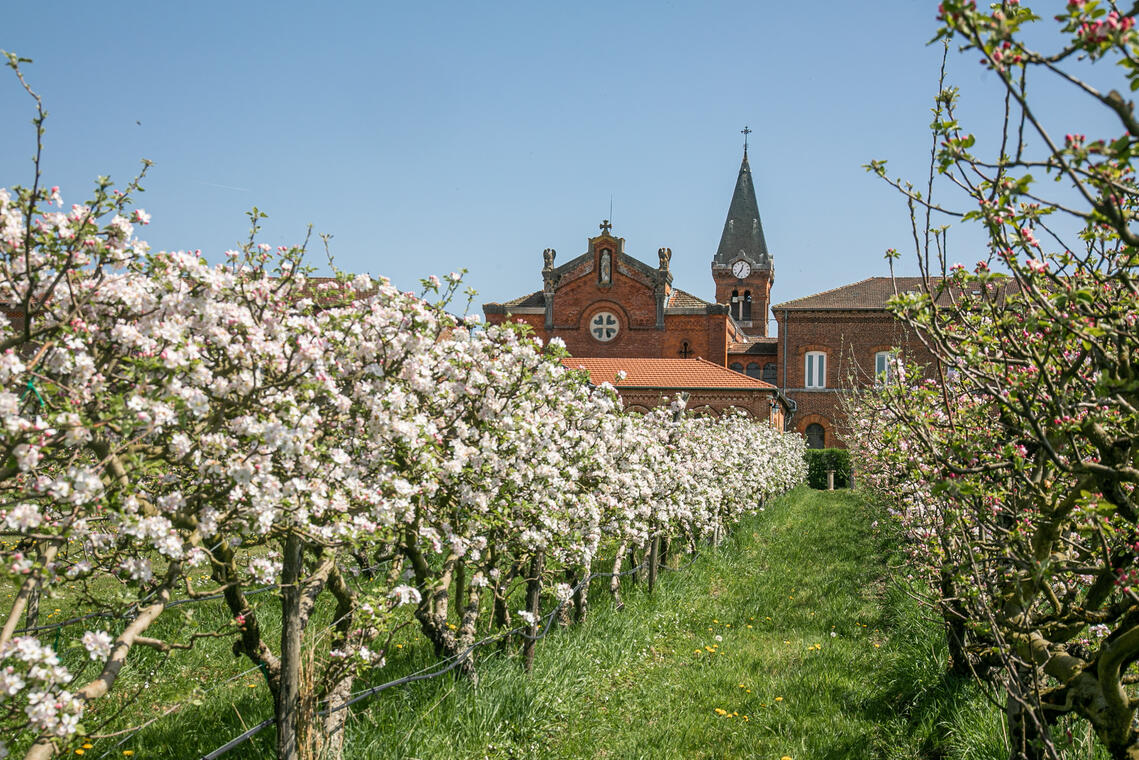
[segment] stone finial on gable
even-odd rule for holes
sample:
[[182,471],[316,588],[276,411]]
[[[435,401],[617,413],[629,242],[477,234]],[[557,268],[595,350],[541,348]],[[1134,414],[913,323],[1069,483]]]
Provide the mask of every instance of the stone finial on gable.
[[556,250],[548,248],[543,251],[543,256],[544,264],[542,272],[544,285],[543,290],[548,293],[554,291],[556,284],[554,274],[554,267],[553,265],[556,254]]
[[662,272],[668,272],[672,253],[670,248],[662,247],[658,249],[659,269]]

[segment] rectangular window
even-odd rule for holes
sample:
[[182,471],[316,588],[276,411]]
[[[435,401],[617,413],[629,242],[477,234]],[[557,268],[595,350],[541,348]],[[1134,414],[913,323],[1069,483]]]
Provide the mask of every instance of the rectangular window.
[[805,387],[810,388],[822,388],[826,387],[825,383],[826,371],[826,354],[822,352],[807,352],[806,356],[805,375]]
[[893,366],[894,356],[892,352],[885,351],[875,353],[875,379],[878,384],[887,384],[892,382],[893,378]]

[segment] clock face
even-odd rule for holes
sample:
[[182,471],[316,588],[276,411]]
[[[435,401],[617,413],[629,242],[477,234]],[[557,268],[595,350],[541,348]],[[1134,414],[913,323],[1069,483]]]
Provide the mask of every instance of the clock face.
[[740,260],[734,263],[732,270],[733,274],[738,278],[743,278],[748,276],[751,272],[751,268],[748,262]]

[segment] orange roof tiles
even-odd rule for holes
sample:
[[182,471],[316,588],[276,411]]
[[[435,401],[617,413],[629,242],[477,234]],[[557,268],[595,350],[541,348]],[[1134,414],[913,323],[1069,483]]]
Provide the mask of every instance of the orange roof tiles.
[[[584,369],[588,371],[592,382],[598,385],[606,381],[618,388],[724,389],[768,390],[775,389],[774,385],[739,373],[704,359],[624,358],[594,358],[570,357],[562,359],[563,365],[571,369]],[[620,381],[616,380],[617,371],[626,371],[626,377]]]

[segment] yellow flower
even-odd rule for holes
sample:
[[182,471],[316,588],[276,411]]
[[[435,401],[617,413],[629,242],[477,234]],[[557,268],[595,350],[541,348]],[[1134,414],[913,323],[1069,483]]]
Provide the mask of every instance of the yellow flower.
[[83,749],[76,749],[74,754],[81,755],[85,754],[85,750]]
[[726,715],[727,711],[721,708],[717,707],[716,709],[715,707],[715,712],[719,715]]
[[719,623],[718,619],[713,619],[712,623]]
[[86,742],[82,745],[82,748],[86,749],[90,749],[94,747],[93,746],[90,742]]
[[134,752],[133,750],[125,750],[121,753],[125,756],[131,756],[135,753]]
[[747,627],[748,629],[752,629],[753,627],[752,625],[748,624]]
[[782,757],[781,760],[791,760],[793,759],[789,756],[786,755]]
[[783,701],[783,697],[779,696],[781,697],[776,697],[775,700],[777,702]]

